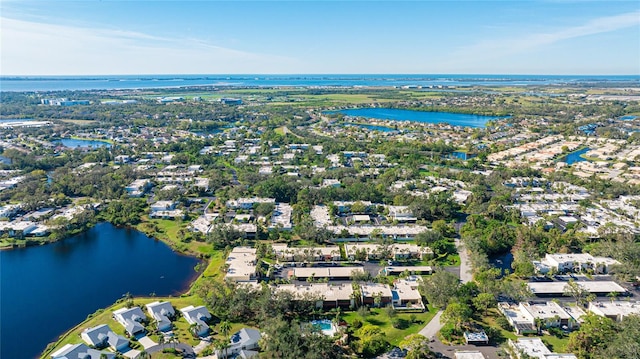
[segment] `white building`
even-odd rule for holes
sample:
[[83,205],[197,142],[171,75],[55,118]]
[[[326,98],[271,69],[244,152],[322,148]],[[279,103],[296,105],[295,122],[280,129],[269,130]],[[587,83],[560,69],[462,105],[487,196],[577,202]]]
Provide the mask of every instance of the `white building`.
[[225,277],[225,279],[237,282],[244,282],[256,280],[256,263],[257,259],[256,254],[256,249],[248,247],[234,247],[226,260],[226,264],[228,267]]
[[590,302],[588,310],[596,315],[607,317],[615,321],[622,321],[623,318],[630,315],[640,315],[640,301],[609,301],[607,302]]

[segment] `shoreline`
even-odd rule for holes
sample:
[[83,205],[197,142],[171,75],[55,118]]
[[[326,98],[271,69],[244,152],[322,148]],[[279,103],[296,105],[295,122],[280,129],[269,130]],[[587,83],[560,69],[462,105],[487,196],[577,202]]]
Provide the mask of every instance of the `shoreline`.
[[[194,286],[200,279],[205,277],[205,273],[208,267],[211,263],[209,259],[190,250],[184,251],[180,251],[172,245],[171,241],[153,236],[133,226],[116,226],[107,221],[100,221],[85,230],[52,242],[46,242],[39,245],[51,244],[59,242],[86,231],[100,223],[109,223],[115,227],[133,230],[137,231],[152,240],[162,242],[170,248],[176,254],[189,256],[198,260],[198,264],[194,268],[198,269],[191,278],[187,278],[186,283],[186,288],[177,290],[172,294],[164,296],[150,297],[146,296],[134,297],[137,299],[148,300],[153,299],[170,301],[171,299],[195,296],[191,292]],[[53,350],[57,348],[63,341],[88,322],[98,315],[122,303],[121,297],[108,306],[97,308],[93,313],[89,313],[86,318],[77,324],[61,333],[55,341],[48,343],[38,356],[38,358],[47,359]],[[36,245],[30,245],[21,248],[31,247]],[[148,223],[146,220],[140,223]],[[4,249],[14,249],[12,248],[1,248]]]

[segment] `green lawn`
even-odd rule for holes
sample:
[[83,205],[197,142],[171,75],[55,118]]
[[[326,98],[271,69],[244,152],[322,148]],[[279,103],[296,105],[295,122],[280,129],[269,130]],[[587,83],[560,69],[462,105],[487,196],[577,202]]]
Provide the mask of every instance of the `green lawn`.
[[[125,335],[124,327],[112,318],[112,312],[125,306],[124,302],[120,302],[99,311],[91,315],[83,322],[76,326],[59,338],[57,342],[42,353],[41,359],[48,359],[51,353],[59,349],[66,344],[75,344],[83,342],[80,335],[84,329],[96,326],[102,324],[107,324],[116,334]],[[134,297],[134,305],[140,306],[146,314],[146,310],[143,306],[148,303],[156,301],[170,301],[175,308],[179,309],[191,305],[198,306],[204,304],[203,300],[196,296],[187,296],[183,297]],[[184,318],[179,318],[176,322],[180,339],[191,344],[197,343],[193,338],[185,338],[181,333],[186,329],[187,336],[192,337],[188,333],[188,324]]]
[[345,313],[342,318],[351,325],[357,317],[364,325],[368,323],[377,326],[383,331],[388,342],[396,347],[407,335],[418,333],[433,317],[438,310],[434,308],[430,308],[430,310],[423,313],[398,313],[396,317],[409,321],[412,314],[416,316],[416,323],[412,323],[407,329],[397,329],[392,326],[391,320],[382,309],[371,309],[370,314],[363,318],[357,311],[353,311]]
[[567,345],[569,340],[567,335],[560,338],[553,335],[548,335],[548,334],[541,337],[542,340],[552,352],[562,353],[566,352]]

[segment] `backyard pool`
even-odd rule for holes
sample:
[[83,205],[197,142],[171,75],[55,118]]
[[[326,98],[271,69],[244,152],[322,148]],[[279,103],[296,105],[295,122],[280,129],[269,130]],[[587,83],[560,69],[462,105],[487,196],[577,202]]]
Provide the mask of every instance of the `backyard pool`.
[[324,319],[326,320],[317,320],[311,321],[312,325],[319,328],[323,334],[324,334],[328,336],[333,336],[337,330],[335,325],[333,324],[331,320],[330,320]]

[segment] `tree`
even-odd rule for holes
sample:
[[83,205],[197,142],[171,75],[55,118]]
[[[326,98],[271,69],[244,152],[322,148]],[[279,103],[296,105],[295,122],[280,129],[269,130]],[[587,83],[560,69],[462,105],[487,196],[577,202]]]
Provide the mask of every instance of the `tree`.
[[441,317],[443,321],[448,322],[452,322],[456,330],[460,330],[463,324],[467,323],[470,319],[473,312],[469,306],[463,303],[454,302],[448,304]]
[[583,304],[586,297],[589,293],[580,284],[576,282],[571,278],[567,283],[564,288],[564,295],[572,297],[576,300],[576,305],[580,305]]
[[399,344],[400,348],[407,350],[406,359],[431,359],[436,357],[429,347],[429,339],[419,334],[411,334],[403,339]]
[[321,333],[318,329],[307,323],[303,324],[297,321],[289,321],[276,317],[264,322],[262,326],[263,335],[260,345],[261,350],[260,357],[270,359],[290,359],[307,358],[312,359],[335,358],[341,358],[341,355],[333,343],[332,339]]
[[472,298],[472,302],[475,308],[482,312],[482,313],[486,313],[488,309],[494,307],[497,303],[496,299],[492,294],[488,293],[480,293],[474,298]]
[[608,359],[612,358],[621,359],[631,359],[640,358],[640,315],[629,315],[624,317],[624,318],[620,324],[616,336],[609,341],[610,345],[595,356],[597,359]]
[[445,308],[451,299],[456,295],[459,285],[460,285],[458,277],[451,273],[441,270],[439,270],[420,284],[419,289],[420,293],[428,300],[430,304],[438,308]]
[[579,330],[570,334],[567,349],[571,352],[577,355],[579,359],[592,359],[596,353],[600,353],[605,351],[611,341],[612,337],[616,334],[615,328],[615,324],[611,319],[590,313],[582,317],[583,321]]

